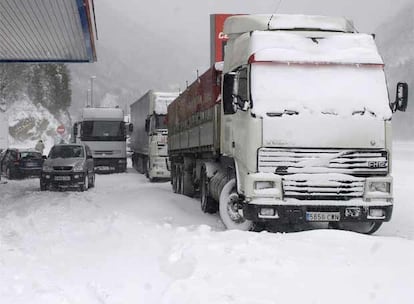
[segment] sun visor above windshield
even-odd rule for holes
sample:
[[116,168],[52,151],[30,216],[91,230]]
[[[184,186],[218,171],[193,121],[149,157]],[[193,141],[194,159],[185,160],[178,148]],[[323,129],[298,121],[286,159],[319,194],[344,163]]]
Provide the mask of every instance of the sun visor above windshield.
[[318,16],[292,15],[269,14],[267,15],[246,15],[234,16],[227,18],[224,27],[224,33],[228,35],[240,34],[252,31],[277,30],[296,30],[319,31],[340,32],[351,33],[355,32],[355,28],[351,20],[341,17]]
[[362,64],[383,65],[383,60],[379,54],[374,40],[372,36],[367,34],[355,34],[341,33],[319,37],[308,37],[294,33],[286,32],[255,31],[255,32],[243,34],[233,41],[233,50],[237,50],[229,58],[228,66],[226,66],[226,70],[231,70],[249,62],[279,62],[294,63],[329,64]]

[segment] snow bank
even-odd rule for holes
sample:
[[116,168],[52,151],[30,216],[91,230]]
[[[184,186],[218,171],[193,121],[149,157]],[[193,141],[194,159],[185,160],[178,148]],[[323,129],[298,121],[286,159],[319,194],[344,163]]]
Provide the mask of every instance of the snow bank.
[[414,144],[398,143],[394,149],[395,205],[393,219],[372,236],[325,229],[290,234],[225,231],[217,215],[202,214],[198,201],[172,193],[170,183],[148,183],[145,177],[130,170],[127,174],[97,175],[96,188],[86,192],[40,192],[38,179],[11,181],[0,186],[0,303],[26,304],[85,303],[122,304],[126,303],[165,304],[229,304],[312,303],[327,304],[334,303],[412,304],[414,233],[412,194]]
[[[34,148],[38,140],[42,139],[45,145],[44,154],[47,154],[50,149],[54,144],[59,142],[61,138],[68,141],[70,136],[69,132],[70,128],[70,119],[65,113],[60,113],[61,122],[53,115],[46,108],[39,104],[35,106],[27,96],[23,96],[20,100],[12,104],[8,109],[6,113],[8,115],[10,131],[9,142],[9,147],[22,148]],[[56,132],[57,127],[62,124],[65,124],[66,132],[63,137]]]

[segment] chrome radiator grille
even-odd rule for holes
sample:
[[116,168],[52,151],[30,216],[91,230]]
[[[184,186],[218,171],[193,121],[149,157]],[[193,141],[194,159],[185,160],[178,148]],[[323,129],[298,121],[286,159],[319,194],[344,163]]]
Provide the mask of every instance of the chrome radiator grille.
[[364,177],[369,176],[385,176],[388,172],[388,153],[384,150],[359,150],[346,149],[342,150],[314,149],[289,149],[267,148],[261,148],[258,152],[258,172],[275,173],[281,175],[285,175],[301,173],[338,173]]
[[349,199],[363,196],[364,190],[364,178],[355,177],[343,174],[296,174],[284,176],[283,183],[284,196],[290,198],[295,198],[303,200],[347,200]]

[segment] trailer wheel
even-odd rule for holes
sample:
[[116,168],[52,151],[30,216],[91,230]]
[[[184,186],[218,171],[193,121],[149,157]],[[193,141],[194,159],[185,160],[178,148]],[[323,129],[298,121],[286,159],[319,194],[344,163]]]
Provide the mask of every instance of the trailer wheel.
[[182,166],[181,175],[182,182],[181,180],[182,186],[181,184],[182,191],[181,193],[187,196],[192,197],[194,196],[195,192],[191,173],[185,170],[184,167],[185,166]]
[[172,189],[174,193],[178,193],[179,190],[178,185],[178,176],[177,171],[178,173],[177,164],[176,166],[173,162],[171,165],[171,181]]
[[209,183],[207,175],[204,166],[201,172],[200,191],[200,197],[201,209],[204,213],[208,213],[212,214],[217,212],[218,210],[218,205],[216,201],[212,198],[209,195],[209,187],[208,183]]
[[381,226],[383,222],[361,222],[363,223],[355,222],[331,222],[329,225],[331,228],[355,232],[363,234],[372,234],[376,232]]
[[239,196],[236,191],[236,183],[235,179],[232,179],[226,183],[222,190],[220,195],[219,206],[220,217],[227,229],[232,230],[239,230],[248,231],[253,228],[253,222],[244,218],[240,211],[238,206]]

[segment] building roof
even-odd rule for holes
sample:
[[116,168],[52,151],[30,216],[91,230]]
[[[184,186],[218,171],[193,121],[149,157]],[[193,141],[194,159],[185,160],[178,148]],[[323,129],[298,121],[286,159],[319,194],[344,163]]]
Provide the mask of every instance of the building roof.
[[0,0],[0,62],[96,62],[96,54],[93,31],[94,17],[93,0],[44,0],[40,1],[26,0]]

